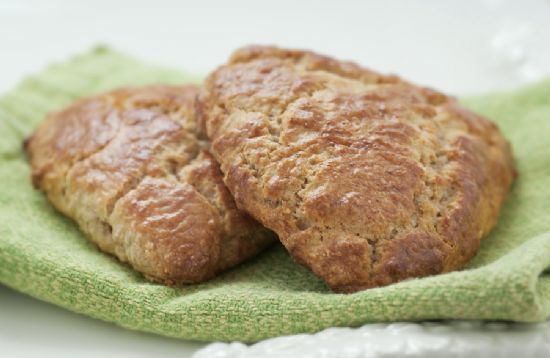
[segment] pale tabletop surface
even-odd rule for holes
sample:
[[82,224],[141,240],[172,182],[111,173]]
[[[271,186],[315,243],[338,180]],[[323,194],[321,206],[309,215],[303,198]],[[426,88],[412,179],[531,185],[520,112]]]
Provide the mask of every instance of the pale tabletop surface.
[[[281,0],[267,2],[238,0],[228,1],[195,1],[191,2],[162,0],[148,1],[128,0],[118,1],[104,0],[82,1],[58,0],[2,0],[0,4],[0,93],[9,90],[25,75],[43,69],[48,63],[65,60],[70,55],[84,51],[98,44],[105,44],[150,62],[162,64],[196,73],[205,73],[224,61],[233,49],[246,44],[275,44],[288,47],[308,48],[341,58],[353,60],[376,70],[397,73],[410,80],[458,95],[480,93],[493,90],[512,88],[550,75],[550,4],[549,0],[517,1],[439,1],[435,0],[382,2],[374,1],[337,1],[333,2]],[[31,298],[0,285],[0,357],[184,357],[204,345],[200,343],[181,341],[130,331],[58,308]]]

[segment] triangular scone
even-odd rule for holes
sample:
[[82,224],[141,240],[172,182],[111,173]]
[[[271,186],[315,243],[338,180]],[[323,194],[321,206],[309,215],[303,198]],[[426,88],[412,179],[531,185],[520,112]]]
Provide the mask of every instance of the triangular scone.
[[385,76],[348,62],[342,62],[310,52],[287,50],[270,47],[248,47],[235,52],[228,63],[211,74],[206,81],[199,102],[200,120],[212,142],[212,152],[221,165],[225,182],[239,206],[275,232],[293,257],[326,281],[335,291],[348,292],[389,284],[409,278],[426,276],[458,269],[476,254],[481,240],[495,225],[500,208],[515,175],[510,147],[492,122],[460,106],[455,100],[435,91],[410,84],[394,76]]
[[155,86],[135,89],[124,89],[80,100],[64,110],[51,114],[25,143],[32,167],[33,182],[36,187],[43,189],[54,206],[77,222],[84,233],[104,251],[112,254],[141,272],[150,279],[168,284],[200,282],[258,253],[273,240],[274,235],[238,209],[223,182],[219,166],[207,150],[207,142],[199,131],[193,111],[197,88],[193,86],[181,87]]

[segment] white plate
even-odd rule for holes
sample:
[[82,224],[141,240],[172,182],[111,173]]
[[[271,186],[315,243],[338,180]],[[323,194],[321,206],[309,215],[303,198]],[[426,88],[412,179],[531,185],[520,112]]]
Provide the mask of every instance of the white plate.
[[450,321],[446,322],[371,324],[356,329],[346,328],[331,328],[314,335],[297,335],[271,339],[249,346],[239,343],[226,344],[214,343],[196,353],[192,358],[245,358],[260,357],[265,358],[288,357],[315,358],[395,358],[436,358],[440,357],[453,358],[488,357],[511,358],[550,358],[550,323],[536,324],[527,324],[469,321]]

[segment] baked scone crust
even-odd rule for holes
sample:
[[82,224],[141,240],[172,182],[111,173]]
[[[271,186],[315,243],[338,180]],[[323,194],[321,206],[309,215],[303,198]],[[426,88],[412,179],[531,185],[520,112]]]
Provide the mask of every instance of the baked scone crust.
[[200,121],[212,143],[212,153],[220,163],[226,184],[234,196],[238,207],[248,212],[267,227],[275,231],[292,256],[322,278],[336,292],[350,292],[458,269],[476,254],[482,238],[487,235],[496,222],[500,208],[515,175],[511,149],[493,122],[464,108],[454,99],[433,90],[416,86],[393,76],[382,75],[349,62],[343,62],[310,52],[280,49],[273,47],[246,47],[235,52],[228,63],[214,71],[207,79],[197,103]]
[[32,179],[35,186],[45,191],[54,206],[77,222],[84,233],[103,250],[126,262],[152,280],[168,284],[201,282],[232,266],[255,255],[273,241],[274,235],[238,209],[223,182],[219,166],[208,151],[208,143],[198,127],[194,113],[194,104],[198,91],[196,87],[151,86],[143,88],[117,90],[106,94],[80,100],[63,110],[50,115],[25,143],[32,168]]

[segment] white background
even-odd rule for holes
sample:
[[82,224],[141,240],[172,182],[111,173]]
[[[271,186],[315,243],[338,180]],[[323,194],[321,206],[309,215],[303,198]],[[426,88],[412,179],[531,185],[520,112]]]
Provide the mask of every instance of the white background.
[[[84,51],[97,44],[105,44],[153,63],[159,63],[197,73],[206,73],[226,59],[232,50],[242,45],[254,43],[313,49],[339,58],[350,59],[377,70],[397,73],[410,80],[458,95],[510,88],[539,79],[550,73],[550,0],[518,1],[487,0],[483,1],[337,1],[333,2],[288,0],[256,1],[167,1],[110,0],[76,1],[63,0],[33,1],[0,0],[0,92],[9,90],[25,75],[39,70],[53,61],[63,61],[72,54]],[[183,357],[201,344],[180,341],[133,332],[77,315],[27,297],[0,285],[0,357],[71,357],[75,356],[130,357]]]

